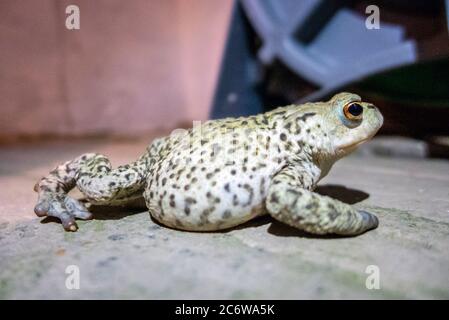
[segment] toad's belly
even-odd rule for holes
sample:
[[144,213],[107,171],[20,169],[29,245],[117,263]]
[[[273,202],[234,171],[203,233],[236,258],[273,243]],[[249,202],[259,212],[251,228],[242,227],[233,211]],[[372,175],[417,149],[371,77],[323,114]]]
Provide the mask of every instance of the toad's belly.
[[229,209],[221,210],[217,208],[195,209],[191,209],[191,213],[187,215],[182,211],[164,210],[164,207],[153,207],[149,204],[149,211],[151,216],[163,225],[176,229],[190,231],[216,231],[231,228],[242,224],[256,217],[266,213],[264,201],[259,204],[245,209]]
[[165,225],[179,229],[197,231],[205,231],[218,230],[233,227],[265,213],[265,202],[271,177],[268,171],[258,175],[249,173],[238,175],[222,170],[215,172],[202,182],[198,181],[199,177],[195,179],[191,177],[189,181],[182,179],[170,179],[170,173],[160,175],[158,180],[148,184],[144,194],[147,206],[153,218]]

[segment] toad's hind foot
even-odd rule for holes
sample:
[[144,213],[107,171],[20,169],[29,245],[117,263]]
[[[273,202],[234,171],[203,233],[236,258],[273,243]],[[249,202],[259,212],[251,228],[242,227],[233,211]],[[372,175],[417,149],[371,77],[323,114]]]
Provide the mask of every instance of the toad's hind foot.
[[37,205],[34,210],[37,216],[52,216],[60,219],[65,231],[77,231],[78,227],[75,221],[76,218],[86,220],[93,216],[81,202],[68,196],[67,193],[76,186],[91,203],[111,205],[117,203],[126,204],[128,200],[133,200],[145,181],[146,159],[144,155],[132,164],[121,166],[116,169],[112,169],[109,160],[104,156],[98,154],[88,153],[58,166],[36,184],[34,190],[39,193]]
[[34,209],[35,214],[40,217],[49,216],[59,218],[66,231],[77,231],[78,227],[75,221],[76,218],[84,220],[92,219],[93,215],[86,208],[83,203],[64,194],[49,193],[47,194],[41,194],[37,204]]

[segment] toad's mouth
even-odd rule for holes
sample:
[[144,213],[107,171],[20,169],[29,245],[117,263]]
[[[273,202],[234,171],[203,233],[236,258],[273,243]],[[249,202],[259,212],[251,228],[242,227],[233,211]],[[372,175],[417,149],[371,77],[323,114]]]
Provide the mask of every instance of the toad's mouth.
[[354,151],[354,150],[362,144],[372,139],[374,135],[373,135],[360,140],[358,140],[358,141],[345,144],[342,145],[338,147],[339,150],[345,152],[345,153]]

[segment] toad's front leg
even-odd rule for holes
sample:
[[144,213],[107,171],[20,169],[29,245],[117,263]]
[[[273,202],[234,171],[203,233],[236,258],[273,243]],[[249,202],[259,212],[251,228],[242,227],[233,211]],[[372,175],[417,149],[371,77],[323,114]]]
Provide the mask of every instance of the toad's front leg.
[[377,217],[370,213],[356,209],[349,205],[332,198],[314,193],[308,189],[312,187],[313,183],[313,179],[306,171],[299,167],[293,165],[285,168],[274,177],[269,189],[266,204],[267,209],[271,216],[280,221],[289,225],[314,234],[325,234],[356,235],[377,227],[378,223]]

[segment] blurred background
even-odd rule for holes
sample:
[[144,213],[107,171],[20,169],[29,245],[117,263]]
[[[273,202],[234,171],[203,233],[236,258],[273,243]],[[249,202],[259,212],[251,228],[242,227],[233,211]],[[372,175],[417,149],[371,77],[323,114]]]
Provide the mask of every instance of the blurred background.
[[[232,0],[158,1],[136,0],[124,2],[119,0],[74,1],[58,0],[6,0],[0,2],[0,142],[75,137],[137,137],[156,132],[165,133],[177,127],[190,127],[193,120],[255,114],[285,104],[326,99],[337,91],[352,91],[377,104],[386,117],[381,134],[393,134],[426,140],[429,145],[448,145],[445,135],[449,134],[449,65],[448,8],[444,1],[384,1],[284,0],[280,1]],[[65,26],[67,15],[64,8],[75,3],[80,9],[80,30],[68,30]],[[444,157],[445,151],[437,148],[432,154]]]
[[[54,137],[110,135],[133,136],[149,131],[173,128],[194,119],[203,120],[207,118],[218,72],[233,2],[229,0],[215,1],[202,0],[190,1],[176,0],[162,1],[134,0],[130,1],[110,0],[82,0],[78,1],[52,0],[2,0],[0,7],[0,140],[16,141],[35,137],[50,138]],[[80,9],[80,30],[68,30],[65,25],[66,17],[65,8],[71,4],[76,4]]]

